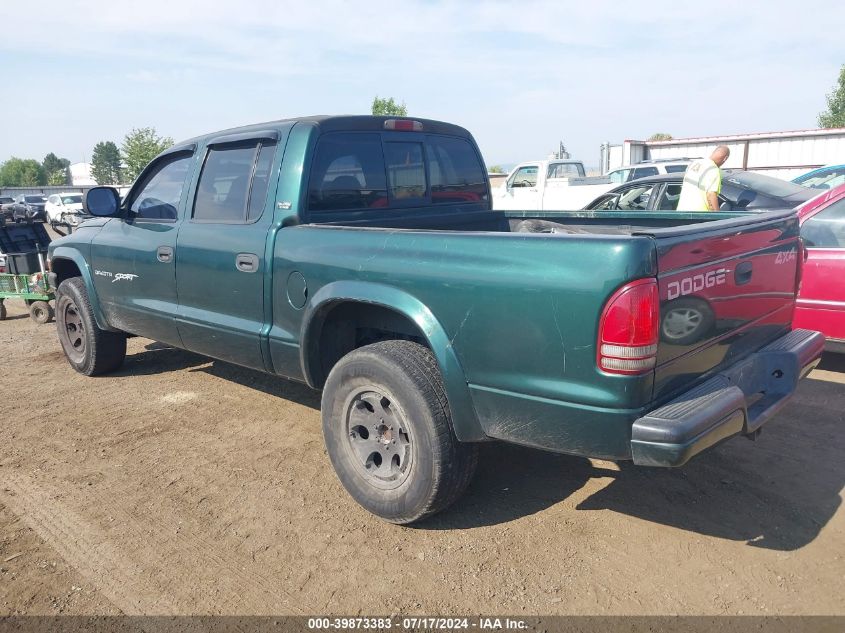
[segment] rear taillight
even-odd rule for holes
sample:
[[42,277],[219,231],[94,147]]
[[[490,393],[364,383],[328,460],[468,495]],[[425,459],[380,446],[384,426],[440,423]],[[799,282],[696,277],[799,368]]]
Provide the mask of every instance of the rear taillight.
[[660,311],[657,281],[653,278],[639,280],[623,286],[612,295],[602,312],[599,327],[597,363],[600,369],[608,373],[632,375],[646,373],[652,370],[656,363]]

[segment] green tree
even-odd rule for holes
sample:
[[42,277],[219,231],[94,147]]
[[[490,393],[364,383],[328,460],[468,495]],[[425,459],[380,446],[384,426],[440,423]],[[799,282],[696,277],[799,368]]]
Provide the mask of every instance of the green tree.
[[648,139],[650,141],[662,141],[673,140],[673,135],[666,133],[656,133],[651,135]]
[[109,185],[122,184],[121,156],[117,145],[111,141],[101,142],[95,144],[92,154],[92,162],[91,174],[93,179],[100,185]]
[[52,152],[47,154],[42,162],[42,166],[46,179],[47,184],[57,186],[71,184],[70,165],[70,161],[65,158],[59,158]]
[[845,127],[845,65],[841,65],[840,71],[837,85],[831,93],[827,95],[827,110],[819,114],[818,119],[818,125],[822,128],[828,128]]
[[494,166],[489,166],[487,170],[489,174],[501,174],[506,173],[503,168],[499,165],[492,165]]
[[373,101],[371,110],[373,115],[384,115],[407,116],[407,108],[404,102],[402,104],[398,104],[393,97],[387,98],[380,98],[376,96]]
[[12,157],[0,166],[0,186],[39,186],[47,184],[47,179],[42,166],[35,159],[21,159],[16,157]]
[[125,166],[124,178],[128,183],[134,181],[146,165],[158,154],[173,145],[173,139],[169,137],[160,137],[154,128],[148,127],[144,128],[133,128],[131,132],[125,136],[121,149],[121,153],[123,157]]

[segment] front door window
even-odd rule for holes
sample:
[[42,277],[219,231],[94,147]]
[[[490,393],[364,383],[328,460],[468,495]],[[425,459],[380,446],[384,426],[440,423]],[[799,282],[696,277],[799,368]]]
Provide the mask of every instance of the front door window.
[[130,208],[135,218],[144,219],[152,219],[160,221],[175,221],[177,217],[177,210],[182,194],[192,155],[187,153],[176,154],[171,158],[163,160],[158,167],[148,174],[140,191],[132,200]]

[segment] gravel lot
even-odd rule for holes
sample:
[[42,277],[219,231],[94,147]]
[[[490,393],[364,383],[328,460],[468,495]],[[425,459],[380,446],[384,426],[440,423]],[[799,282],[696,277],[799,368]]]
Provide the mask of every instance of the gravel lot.
[[0,614],[474,614],[845,614],[845,513],[840,506],[845,473],[845,357],[829,356],[756,443],[736,438],[678,470],[650,470],[493,444],[483,446],[481,467],[466,497],[451,510],[415,528],[394,527],[369,516],[348,497],[333,474],[321,439],[317,394],[308,388],[139,339],[131,339],[125,368],[109,377],[85,378],[71,371],[60,350],[53,325],[38,326],[26,318],[22,303],[8,302],[10,320],[0,323],[3,399],[0,431]]

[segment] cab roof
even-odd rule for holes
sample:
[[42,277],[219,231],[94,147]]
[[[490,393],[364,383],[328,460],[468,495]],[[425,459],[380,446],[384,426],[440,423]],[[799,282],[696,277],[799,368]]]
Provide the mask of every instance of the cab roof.
[[422,123],[422,133],[441,134],[471,138],[469,131],[459,126],[445,122],[415,117],[359,115],[314,115],[310,116],[283,119],[220,130],[188,139],[175,144],[169,151],[191,144],[199,144],[209,139],[223,135],[245,134],[270,130],[279,130],[301,123],[314,125],[320,129],[321,133],[340,131],[371,131],[378,132],[385,131],[384,122],[390,120],[407,120]]

